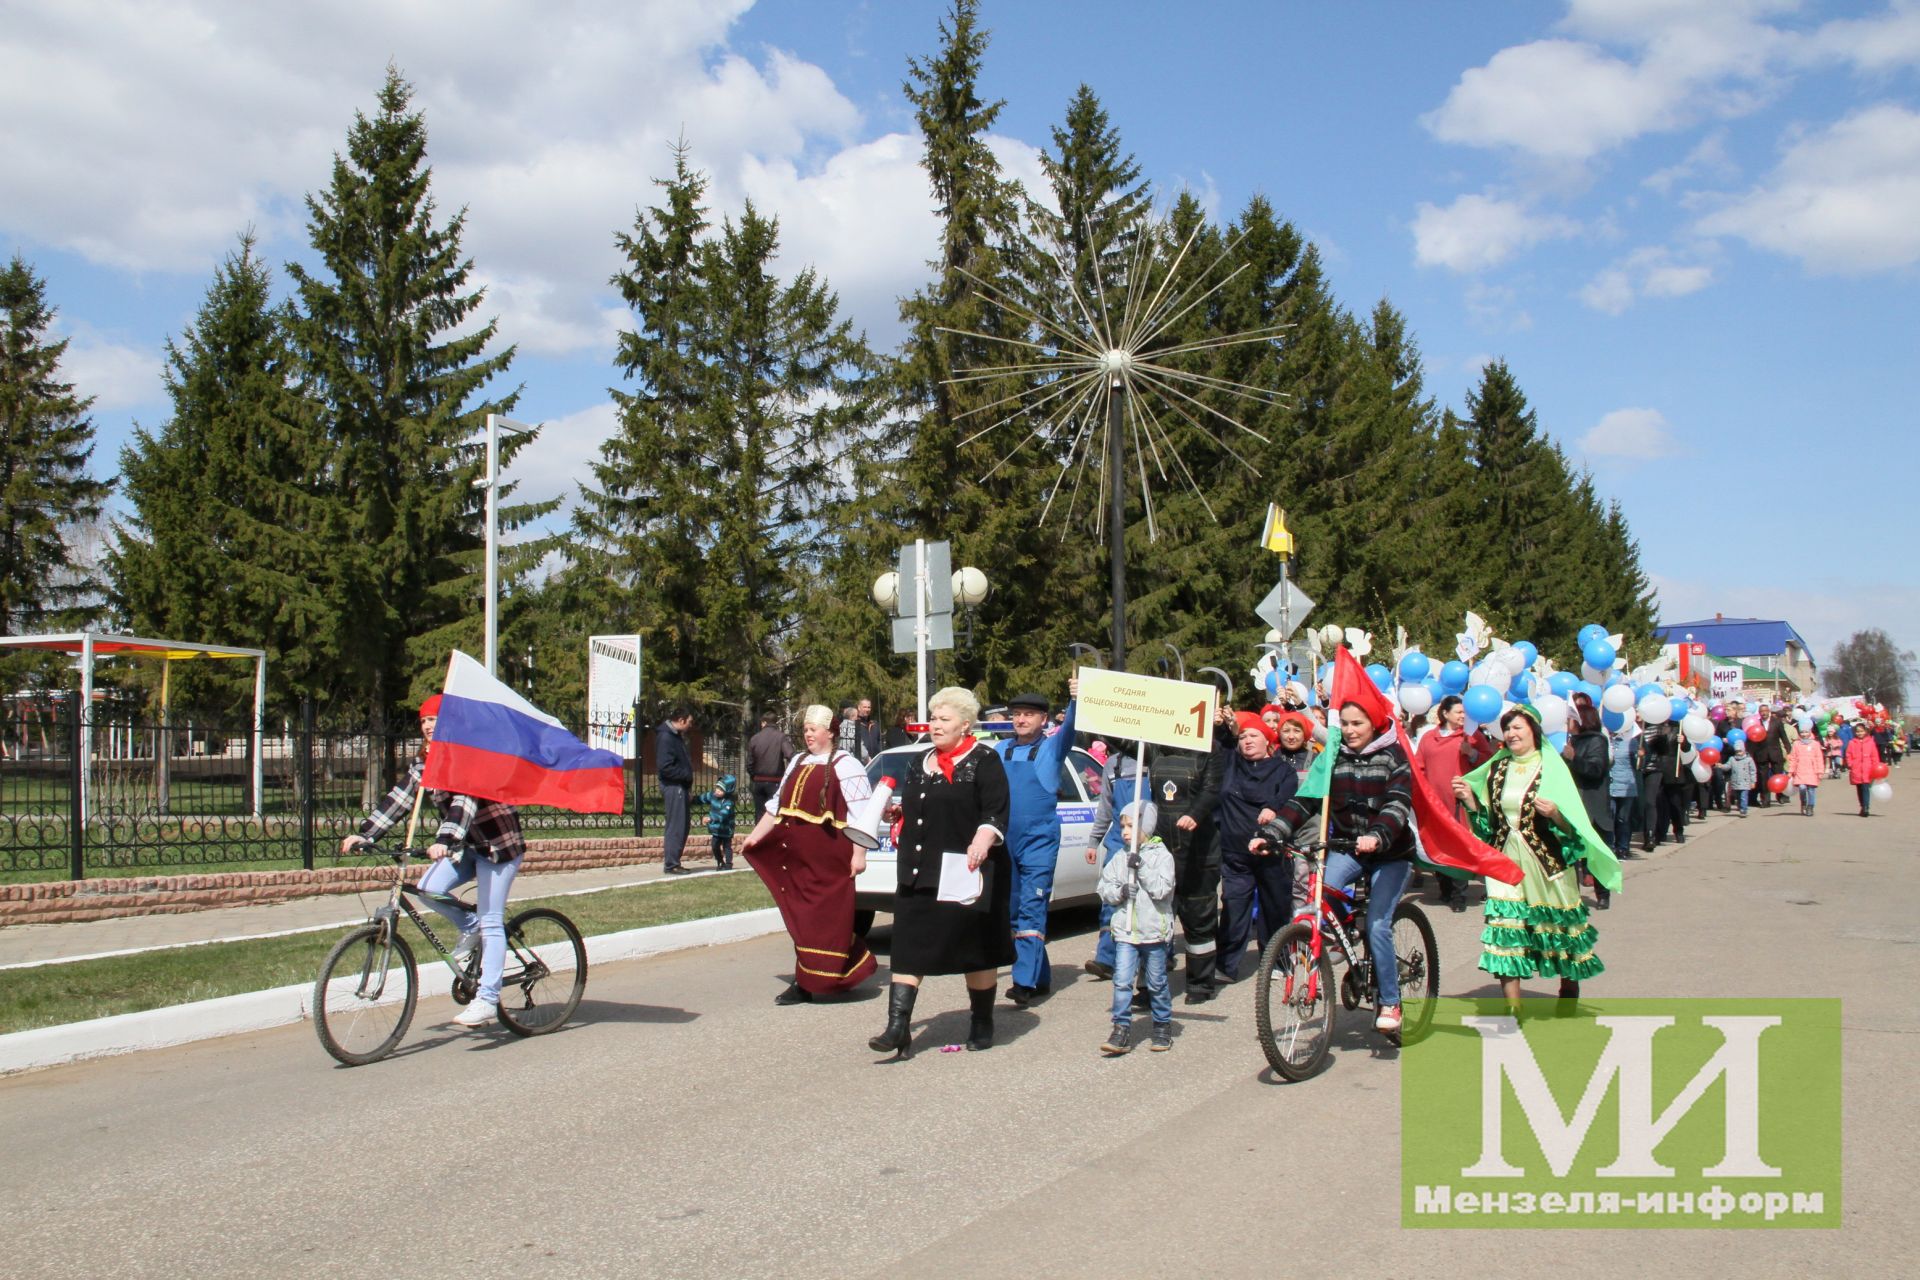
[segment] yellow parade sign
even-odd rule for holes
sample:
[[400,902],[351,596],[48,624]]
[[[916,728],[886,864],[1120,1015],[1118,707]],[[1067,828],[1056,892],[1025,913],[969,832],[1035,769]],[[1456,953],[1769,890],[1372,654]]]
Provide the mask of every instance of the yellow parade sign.
[[1074,726],[1080,731],[1134,739],[1163,746],[1199,751],[1212,749],[1211,731],[1220,690],[1215,686],[1085,667],[1079,668]]

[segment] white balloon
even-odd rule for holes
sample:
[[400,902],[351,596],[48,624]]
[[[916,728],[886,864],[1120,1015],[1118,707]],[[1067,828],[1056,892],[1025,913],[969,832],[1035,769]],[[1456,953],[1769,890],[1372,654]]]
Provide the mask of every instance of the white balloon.
[[1704,783],[1708,782],[1712,775],[1712,769],[1703,762],[1696,760],[1691,767],[1692,774],[1698,782]]
[[1433,697],[1431,691],[1421,684],[1406,684],[1401,687],[1399,695],[1402,709],[1410,715],[1418,717],[1426,714],[1433,706]]
[[1873,800],[1883,802],[1890,801],[1893,795],[1893,791],[1890,782],[1884,780],[1873,783],[1870,789],[1870,794]]
[[1603,684],[1607,673],[1601,671],[1588,664],[1583,660],[1581,664],[1581,677],[1585,682],[1597,685]]
[[1503,668],[1498,668],[1490,659],[1474,667],[1470,674],[1469,685],[1504,685],[1508,682]]
[[1601,702],[1604,709],[1623,715],[1634,708],[1634,696],[1632,686],[1622,683],[1605,688],[1601,696]]
[[1535,699],[1535,706],[1541,717],[1542,728],[1545,733],[1552,734],[1566,731],[1571,708],[1566,700],[1556,695],[1546,694]]
[[1639,702],[1637,709],[1638,716],[1644,723],[1650,726],[1662,724],[1670,719],[1672,711],[1672,703],[1670,698],[1663,694],[1650,693]]
[[1527,661],[1524,654],[1517,649],[1509,649],[1501,651],[1500,658],[1510,677],[1520,675],[1527,668]]
[[1714,732],[1711,720],[1696,710],[1690,712],[1682,722],[1681,728],[1686,738],[1693,743],[1701,743],[1712,737]]

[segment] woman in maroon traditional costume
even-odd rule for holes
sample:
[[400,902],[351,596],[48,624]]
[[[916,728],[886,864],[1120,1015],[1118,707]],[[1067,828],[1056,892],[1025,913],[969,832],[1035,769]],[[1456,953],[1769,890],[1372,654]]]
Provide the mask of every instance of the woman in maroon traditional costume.
[[815,704],[804,711],[802,732],[807,752],[790,760],[776,797],[743,846],[742,854],[771,892],[795,947],[794,981],[774,1002],[781,1005],[808,1003],[814,996],[852,989],[875,971],[875,959],[853,926],[855,910],[854,878],[866,868],[865,852],[843,834],[851,810],[872,793],[865,771],[854,757],[834,749],[831,710]]

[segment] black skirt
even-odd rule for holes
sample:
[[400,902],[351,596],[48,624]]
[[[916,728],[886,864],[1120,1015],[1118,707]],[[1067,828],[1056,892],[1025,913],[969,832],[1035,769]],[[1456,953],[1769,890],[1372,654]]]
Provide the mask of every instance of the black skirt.
[[1011,876],[1005,846],[996,846],[987,860],[992,867],[988,908],[938,901],[936,889],[899,889],[896,894],[892,931],[891,972],[906,976],[950,975],[999,968],[1013,963],[1014,951],[1010,921]]

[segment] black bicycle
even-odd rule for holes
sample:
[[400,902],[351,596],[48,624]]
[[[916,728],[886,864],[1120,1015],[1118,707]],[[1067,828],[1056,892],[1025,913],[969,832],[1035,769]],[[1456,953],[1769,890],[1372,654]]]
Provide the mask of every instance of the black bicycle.
[[[401,916],[409,917],[453,972],[452,995],[458,1005],[470,1004],[478,991],[481,957],[477,947],[459,963],[412,900],[456,903],[471,911],[473,905],[450,895],[434,895],[405,882],[403,867],[409,858],[424,856],[416,849],[393,851],[394,878],[386,903],[333,947],[324,962],[313,993],[314,1028],[325,1051],[345,1065],[364,1065],[388,1056],[404,1037],[416,1008],[420,978],[412,946],[398,929]],[[505,922],[506,952],[497,1018],[511,1032],[520,1036],[542,1035],[559,1029],[575,1012],[585,989],[588,967],[585,945],[578,928],[561,911],[536,906],[518,912]]]

